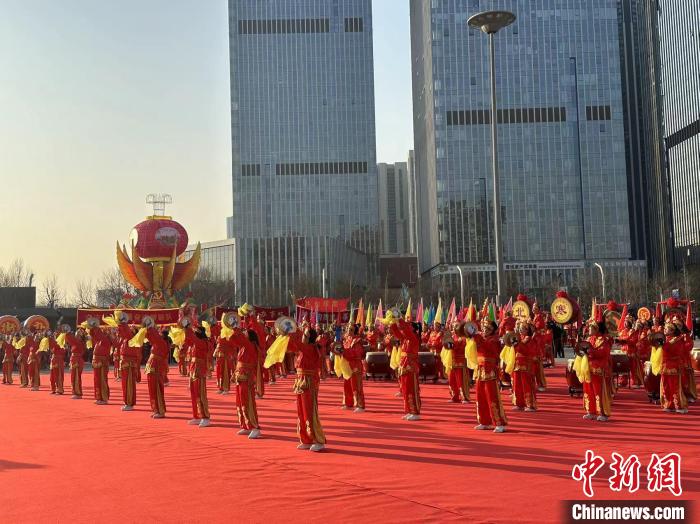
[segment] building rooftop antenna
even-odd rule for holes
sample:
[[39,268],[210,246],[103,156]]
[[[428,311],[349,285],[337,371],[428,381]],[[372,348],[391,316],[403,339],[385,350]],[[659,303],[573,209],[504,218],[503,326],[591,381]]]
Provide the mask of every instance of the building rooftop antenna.
[[167,204],[172,204],[172,197],[170,194],[162,193],[154,194],[156,193],[151,193],[146,196],[146,203],[153,205],[153,216],[165,216],[165,208]]

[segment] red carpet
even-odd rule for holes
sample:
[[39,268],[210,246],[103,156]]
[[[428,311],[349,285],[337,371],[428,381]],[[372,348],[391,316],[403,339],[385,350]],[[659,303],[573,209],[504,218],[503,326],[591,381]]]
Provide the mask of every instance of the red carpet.
[[234,396],[223,397],[210,392],[213,426],[203,429],[185,424],[191,413],[185,379],[173,376],[166,393],[168,419],[150,420],[145,381],[139,387],[136,411],[120,412],[120,384],[112,382],[112,403],[106,407],[92,404],[91,372],[84,373],[85,400],[49,395],[46,375],[40,392],[0,385],[0,468],[2,521],[7,522],[234,522],[360,522],[372,518],[382,522],[433,521],[520,522],[559,522],[559,501],[584,498],[579,484],[571,479],[571,470],[589,448],[610,462],[610,451],[638,455],[642,464],[641,488],[637,493],[616,495],[607,487],[608,467],[602,468],[594,483],[597,499],[630,499],[674,498],[667,493],[653,495],[646,491],[646,467],[652,452],[682,454],[683,499],[697,499],[700,488],[700,462],[697,443],[700,432],[700,406],[692,406],[689,416],[670,415],[647,403],[644,391],[624,390],[617,395],[610,423],[584,422],[580,399],[568,398],[561,366],[549,371],[550,391],[540,395],[538,413],[512,413],[505,394],[510,425],[506,434],[474,431],[474,405],[447,404],[447,385],[423,386],[423,420],[414,423],[401,421],[400,400],[394,398],[395,384],[366,381],[367,413],[357,414],[340,410],[341,383],[333,378],[321,384],[320,415],[329,443],[329,450],[319,454],[296,450],[294,397],[289,378],[267,388],[266,398],[258,403],[264,439],[254,441],[235,435]]

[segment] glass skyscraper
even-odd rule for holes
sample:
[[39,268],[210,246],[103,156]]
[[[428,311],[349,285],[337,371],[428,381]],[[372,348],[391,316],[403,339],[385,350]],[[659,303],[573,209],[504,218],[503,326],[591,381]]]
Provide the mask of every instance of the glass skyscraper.
[[686,263],[700,263],[700,20],[700,2],[696,0],[689,1],[659,0],[655,2],[657,9],[660,46],[661,84],[663,93],[664,141],[671,197],[675,255],[675,266],[679,267]]
[[[322,268],[326,268],[331,289],[335,280],[367,281],[372,255],[378,252],[378,226],[371,0],[229,0],[233,195],[233,214],[228,221],[228,237],[236,239],[239,289],[244,300],[284,301],[299,280],[320,281]],[[343,258],[343,249],[348,249],[345,265],[333,257]]]
[[631,250],[618,0],[542,0],[527,2],[512,0],[411,0],[411,30],[413,77],[415,162],[419,210],[419,264],[422,274],[440,275],[446,265],[461,265],[471,277],[470,285],[487,292],[495,290],[490,122],[490,84],[487,36],[467,25],[467,18],[481,11],[504,8],[517,14],[516,22],[496,35],[496,82],[498,105],[497,123],[504,261],[509,288],[536,289],[553,282],[564,286],[596,261],[613,268],[633,267],[643,273],[644,265]]

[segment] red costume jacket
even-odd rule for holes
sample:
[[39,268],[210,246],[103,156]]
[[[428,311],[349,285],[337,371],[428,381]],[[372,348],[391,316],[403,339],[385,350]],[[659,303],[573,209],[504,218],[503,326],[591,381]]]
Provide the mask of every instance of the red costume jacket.
[[683,335],[667,339],[663,346],[662,355],[662,374],[677,374],[683,365],[684,363],[684,354],[686,351],[686,343],[682,336]]
[[476,343],[477,351],[477,358],[478,368],[476,372],[476,378],[479,380],[489,380],[497,378],[497,373],[500,357],[501,347],[498,335],[493,335],[486,337],[480,334],[476,334],[473,338]]
[[343,342],[343,352],[342,356],[348,361],[353,371],[362,370],[362,361],[364,357],[364,348],[362,338],[358,336],[346,336]]
[[606,335],[597,335],[593,336],[590,336],[588,340],[592,347],[588,354],[590,368],[592,372],[598,371],[600,375],[604,370],[609,370],[610,362],[610,354],[612,347],[612,339]]
[[90,336],[93,342],[93,356],[98,357],[109,357],[112,344],[110,337],[99,328],[90,328],[89,331]]
[[206,378],[208,371],[209,343],[207,339],[202,339],[196,336],[191,329],[186,329],[185,344],[190,361],[189,366],[189,372],[190,378]]

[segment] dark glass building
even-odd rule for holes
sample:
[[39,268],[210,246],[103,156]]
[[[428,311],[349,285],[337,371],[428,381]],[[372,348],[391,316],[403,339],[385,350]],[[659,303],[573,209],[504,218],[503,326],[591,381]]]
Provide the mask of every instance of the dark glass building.
[[233,214],[227,222],[228,236],[235,239],[238,286],[243,300],[285,301],[300,280],[318,282],[325,267],[331,289],[338,279],[366,283],[371,266],[355,263],[365,254],[378,254],[377,169],[376,160],[371,0],[287,0],[283,1],[229,0],[233,198]]

